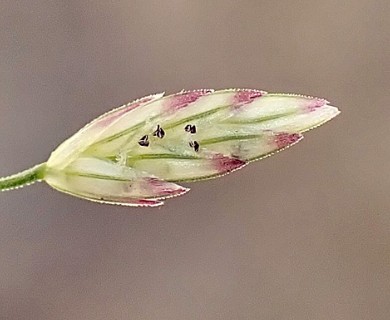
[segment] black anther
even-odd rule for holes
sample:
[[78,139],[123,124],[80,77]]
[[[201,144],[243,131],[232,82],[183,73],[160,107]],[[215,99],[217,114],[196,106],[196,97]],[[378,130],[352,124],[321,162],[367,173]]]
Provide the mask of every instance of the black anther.
[[153,136],[156,136],[161,139],[165,136],[165,131],[159,126],[161,125],[157,125],[157,129],[153,132]]
[[186,132],[190,132],[191,134],[195,134],[196,132],[196,126],[194,125],[189,124],[185,126],[185,130]]
[[150,145],[149,144],[148,135],[144,135],[138,142],[139,145],[142,146],[146,147]]
[[189,146],[193,148],[194,148],[195,152],[198,152],[199,150],[200,145],[199,144],[197,141],[191,141],[190,143],[189,141]]

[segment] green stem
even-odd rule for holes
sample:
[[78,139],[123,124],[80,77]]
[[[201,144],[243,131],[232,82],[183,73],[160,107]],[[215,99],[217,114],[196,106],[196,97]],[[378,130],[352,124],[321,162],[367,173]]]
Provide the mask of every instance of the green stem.
[[0,191],[10,190],[22,187],[33,183],[39,181],[43,180],[46,164],[47,163],[41,163],[31,168],[18,173],[7,177],[0,178]]

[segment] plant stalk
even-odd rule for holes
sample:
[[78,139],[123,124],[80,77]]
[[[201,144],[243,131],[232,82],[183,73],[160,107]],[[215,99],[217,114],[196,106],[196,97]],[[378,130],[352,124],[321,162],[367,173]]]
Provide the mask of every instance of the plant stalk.
[[42,180],[44,178],[44,174],[46,165],[46,163],[41,163],[31,168],[15,174],[5,177],[0,178],[0,191],[4,191],[9,190],[20,188],[24,186],[29,185]]

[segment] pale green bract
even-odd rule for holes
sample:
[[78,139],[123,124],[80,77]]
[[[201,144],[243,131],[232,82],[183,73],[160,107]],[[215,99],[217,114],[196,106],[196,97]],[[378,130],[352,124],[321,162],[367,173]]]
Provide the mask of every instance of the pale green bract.
[[215,91],[206,90],[183,91],[173,95],[156,94],[142,98],[111,111],[97,118],[60,145],[51,155],[47,161],[21,173],[0,179],[0,190],[14,189],[33,182],[43,180],[57,190],[82,198],[102,203],[117,204],[131,206],[158,206],[163,204],[163,200],[186,193],[190,190],[177,184],[179,182],[188,182],[218,177],[239,169],[251,162],[271,155],[300,141],[303,133],[328,121],[340,113],[324,99],[292,94],[277,94],[251,89],[232,89]]

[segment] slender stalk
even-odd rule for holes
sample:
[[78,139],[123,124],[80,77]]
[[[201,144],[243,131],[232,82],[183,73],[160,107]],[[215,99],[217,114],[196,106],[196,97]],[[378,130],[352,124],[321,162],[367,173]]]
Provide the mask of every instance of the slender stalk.
[[44,175],[45,168],[46,163],[41,163],[29,169],[23,171],[16,174],[1,178],[0,179],[0,191],[3,191],[15,189],[28,185],[32,184],[43,179]]

